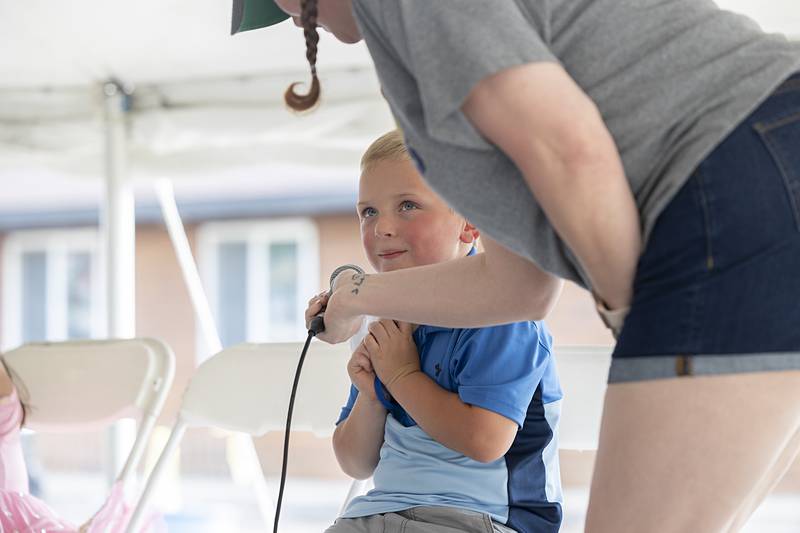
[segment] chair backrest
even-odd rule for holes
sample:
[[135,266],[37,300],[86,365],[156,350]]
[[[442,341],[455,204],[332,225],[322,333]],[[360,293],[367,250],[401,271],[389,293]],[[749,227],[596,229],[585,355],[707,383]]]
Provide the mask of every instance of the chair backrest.
[[[202,363],[196,370],[185,390],[179,414],[168,439],[149,477],[125,533],[137,532],[168,462],[178,447],[187,427],[213,427],[260,436],[271,430],[284,431],[292,385],[304,343],[244,343],[224,349]],[[313,339],[309,347],[301,374],[294,408],[292,426],[293,430],[310,430],[319,436],[332,435],[340,408],[347,399],[350,384],[345,365],[351,353],[347,344],[331,345]]]
[[3,354],[2,358],[17,389],[20,399],[25,407],[25,426],[36,431],[77,431],[108,424],[120,418],[129,417],[141,418],[135,443],[120,477],[126,477],[135,468],[173,380],[175,369],[174,355],[168,346],[155,339],[140,338],[135,339],[71,341],[27,344]]
[[[195,372],[185,392],[180,414],[181,420],[189,426],[212,426],[259,436],[271,430],[284,431],[290,393],[303,343],[244,343],[223,350],[204,362]],[[347,344],[331,345],[314,339],[309,347],[302,371],[295,401],[292,426],[293,430],[309,430],[320,436],[329,435],[333,432],[340,409],[346,402],[350,385],[345,365],[351,353]]]
[[597,448],[599,433],[612,347],[586,346],[562,346],[556,345],[553,349],[563,393],[562,412],[559,427],[559,445],[560,449],[591,450]]
[[[259,436],[269,431],[280,431],[284,429],[291,387],[303,343],[287,343],[241,344],[225,349],[206,361],[198,368],[185,393],[181,410],[181,417],[188,426],[212,426]],[[564,394],[559,435],[559,448],[581,450],[596,449],[612,347],[586,346],[555,346],[553,350]],[[332,345],[314,340],[309,348],[302,372],[295,402],[292,427],[296,430],[311,430],[319,436],[329,435],[347,398],[350,382],[346,370],[350,349],[347,343]]]

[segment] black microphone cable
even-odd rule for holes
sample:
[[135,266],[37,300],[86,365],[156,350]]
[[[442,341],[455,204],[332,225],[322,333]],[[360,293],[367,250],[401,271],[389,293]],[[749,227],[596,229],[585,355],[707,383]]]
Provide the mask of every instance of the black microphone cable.
[[[302,368],[308,348],[311,342],[312,338],[325,330],[324,319],[324,315],[322,312],[311,320],[307,338],[300,356],[295,374],[289,401],[285,431],[282,458],[282,464],[278,495],[275,510],[273,533],[278,533],[278,528],[283,495],[285,484],[287,469],[291,422],[297,389]],[[341,266],[334,270],[330,278],[331,292],[336,278],[341,272],[347,270],[354,270],[360,274],[364,274],[364,270],[356,265],[349,264]]]

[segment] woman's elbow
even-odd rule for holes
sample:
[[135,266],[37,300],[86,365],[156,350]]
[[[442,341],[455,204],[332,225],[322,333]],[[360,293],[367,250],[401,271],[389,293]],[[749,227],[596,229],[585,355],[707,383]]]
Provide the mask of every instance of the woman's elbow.
[[537,279],[532,280],[524,296],[524,300],[527,304],[526,315],[530,321],[540,321],[545,319],[555,306],[560,296],[564,281],[557,277],[547,273],[543,273],[543,275],[537,275]]

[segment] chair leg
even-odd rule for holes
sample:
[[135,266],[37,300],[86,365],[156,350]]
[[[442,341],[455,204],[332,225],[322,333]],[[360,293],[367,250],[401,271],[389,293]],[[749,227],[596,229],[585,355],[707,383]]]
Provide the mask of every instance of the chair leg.
[[187,427],[180,419],[176,424],[152,472],[148,478],[144,489],[140,497],[130,521],[126,529],[126,533],[135,533],[139,527],[147,509],[150,500],[154,492],[162,474],[166,464],[179,444]]
[[362,494],[369,480],[362,480],[354,479],[351,485],[344,501],[338,515],[341,516],[348,505],[353,498]]
[[242,467],[236,465],[241,461],[245,467],[247,484],[254,492],[259,510],[267,530],[271,530],[274,521],[275,509],[275,503],[264,475],[261,463],[257,453],[254,440],[251,436],[243,433],[233,433],[227,436],[229,450],[227,454],[228,465],[233,479],[242,478],[241,472]]

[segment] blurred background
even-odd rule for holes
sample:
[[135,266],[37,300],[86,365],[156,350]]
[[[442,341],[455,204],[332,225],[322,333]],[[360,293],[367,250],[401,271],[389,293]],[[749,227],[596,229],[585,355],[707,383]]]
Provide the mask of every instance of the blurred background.
[[[177,354],[177,377],[148,455],[151,466],[174,419],[181,392],[194,368],[209,355],[161,215],[154,184],[171,185],[223,344],[305,339],[302,312],[310,295],[327,286],[328,273],[342,263],[368,264],[361,250],[355,207],[360,154],[374,138],[394,127],[364,45],[344,46],[322,33],[318,63],[324,92],[322,105],[312,114],[297,116],[285,110],[281,95],[290,82],[308,80],[302,33],[288,21],[270,30],[229,36],[230,5],[227,1],[143,0],[134,4],[95,0],[69,2],[0,0],[0,349],[5,351],[28,341],[151,335],[167,342]],[[172,531],[265,531],[248,476],[242,472],[250,467],[236,441],[219,431],[189,430],[158,500]],[[127,438],[125,428],[66,435],[24,435],[33,490],[66,516],[79,523],[101,504]],[[285,531],[321,531],[334,519],[350,482],[336,464],[328,438],[294,432],[283,522]],[[569,284],[548,322],[557,345],[611,346],[613,340],[596,317],[590,295]],[[796,465],[748,526],[748,531],[800,532],[800,465]],[[565,531],[581,531],[594,455],[591,451],[562,451],[562,473],[566,496]],[[800,3],[796,0],[718,0],[720,5],[753,18],[766,29],[800,39]],[[282,435],[274,432],[255,441],[270,491],[276,489]]]

